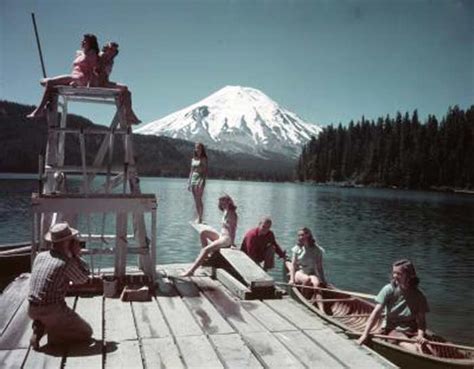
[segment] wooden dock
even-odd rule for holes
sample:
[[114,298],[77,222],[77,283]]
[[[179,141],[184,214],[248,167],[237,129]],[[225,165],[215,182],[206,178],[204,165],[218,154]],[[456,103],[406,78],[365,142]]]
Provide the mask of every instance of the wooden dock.
[[48,348],[45,337],[41,342],[42,347],[38,353],[29,347],[29,339],[31,332],[31,322],[27,316],[27,302],[28,278],[18,279],[0,295],[0,368],[212,368],[394,368],[395,366],[367,348],[359,346],[313,314],[302,305],[287,296],[277,299],[243,301],[236,297],[218,281],[210,277],[209,268],[200,268],[195,277],[184,279],[176,278],[188,265],[157,266],[158,287],[156,295],[150,302],[123,302],[119,299],[105,298],[101,295],[85,297],[68,297],[68,303],[93,326],[95,342],[90,345],[59,348]]

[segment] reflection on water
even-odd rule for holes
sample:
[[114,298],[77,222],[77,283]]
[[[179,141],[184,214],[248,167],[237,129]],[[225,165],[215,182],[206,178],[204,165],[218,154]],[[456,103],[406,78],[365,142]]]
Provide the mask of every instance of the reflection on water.
[[[218,229],[221,215],[217,207],[217,197],[228,192],[238,204],[239,224],[236,238],[241,241],[244,231],[256,225],[261,215],[270,214],[274,221],[273,229],[281,246],[289,250],[294,244],[298,227],[307,226],[313,230],[319,242],[326,250],[324,264],[330,281],[341,288],[374,293],[388,281],[391,262],[397,259],[408,258],[415,262],[421,281],[421,287],[428,296],[431,312],[428,316],[428,322],[433,329],[457,341],[468,343],[474,343],[473,318],[474,293],[472,289],[474,260],[474,197],[466,195],[374,189],[336,188],[287,183],[278,184],[268,183],[209,180],[205,194],[205,220]],[[192,197],[186,190],[186,179],[141,178],[142,191],[156,193],[158,200],[157,263],[191,262],[199,251],[199,238],[187,222],[195,218]],[[30,239],[31,216],[29,210],[31,192],[37,187],[34,180],[4,180],[0,181],[0,243],[16,242]],[[282,265],[280,261],[272,274],[278,281],[283,279]],[[100,219],[92,224],[102,224]]]

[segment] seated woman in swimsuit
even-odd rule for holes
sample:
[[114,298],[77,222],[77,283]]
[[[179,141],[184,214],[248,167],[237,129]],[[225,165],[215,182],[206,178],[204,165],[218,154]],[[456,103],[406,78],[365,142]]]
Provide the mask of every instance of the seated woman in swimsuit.
[[[192,266],[184,273],[180,276],[185,277],[192,276],[197,268],[202,265],[206,258],[212,255],[213,253],[221,248],[229,247],[234,244],[235,237],[238,219],[236,212],[236,207],[232,199],[229,195],[224,195],[219,198],[218,207],[223,212],[222,229],[219,233],[209,230],[202,231],[200,235],[202,246],[203,247]],[[208,244],[208,240],[212,241]]]
[[118,47],[120,46],[115,42],[107,42],[103,47],[99,57],[98,80],[97,78],[96,87],[113,88],[120,90],[120,101],[125,110],[126,118],[128,124],[139,124],[141,122],[132,109],[132,102],[131,93],[126,85],[125,85],[110,81],[109,78],[113,68],[115,58],[119,52]]
[[[315,240],[309,228],[304,227],[299,229],[297,235],[297,243],[292,250],[292,258],[290,272],[290,284],[306,285],[312,288],[325,287],[326,283],[322,261],[322,250]],[[321,298],[321,291],[315,288],[311,300],[316,301],[321,312],[324,312],[324,307]]]
[[384,286],[376,297],[376,305],[369,318],[363,333],[357,342],[361,344],[365,343],[369,338],[371,330],[379,319],[383,310],[385,310],[385,316],[383,329],[382,333],[395,338],[400,338],[404,339],[414,337],[416,341],[415,343],[403,342],[394,339],[392,343],[397,343],[401,346],[412,351],[421,352],[424,350],[431,350],[425,338],[426,326],[426,320],[425,315],[429,310],[428,304],[425,296],[418,288],[419,280],[414,265],[408,260],[404,259],[396,262],[392,265],[392,279],[390,283]]
[[43,78],[40,83],[45,87],[45,90],[41,101],[38,107],[31,113],[26,118],[35,118],[43,116],[47,105],[51,98],[52,88],[56,86],[87,86],[96,84],[99,56],[98,58],[99,48],[96,36],[92,34],[85,34],[81,43],[81,50],[78,51],[76,58],[73,63],[73,69],[70,75],[62,75],[50,78]]

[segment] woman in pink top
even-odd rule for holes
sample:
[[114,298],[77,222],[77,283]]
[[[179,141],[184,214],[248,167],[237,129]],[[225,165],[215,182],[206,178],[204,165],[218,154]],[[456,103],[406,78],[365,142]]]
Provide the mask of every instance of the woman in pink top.
[[45,90],[41,101],[38,107],[26,117],[31,118],[41,117],[44,113],[44,110],[51,97],[51,91],[54,86],[87,86],[97,84],[97,75],[99,47],[96,36],[91,34],[84,34],[80,49],[77,53],[76,58],[73,63],[73,69],[70,75],[62,75],[50,78],[45,78],[40,81],[41,85],[45,87]]
[[[184,273],[180,276],[185,277],[192,276],[197,268],[202,265],[206,258],[210,256],[221,248],[228,247],[234,244],[236,232],[238,217],[236,213],[236,207],[232,199],[229,195],[224,195],[219,198],[218,205],[219,210],[223,211],[222,227],[220,233],[218,233],[212,230],[203,230],[200,235],[201,238],[202,248],[198,256],[192,266]],[[211,242],[207,243],[209,239]]]

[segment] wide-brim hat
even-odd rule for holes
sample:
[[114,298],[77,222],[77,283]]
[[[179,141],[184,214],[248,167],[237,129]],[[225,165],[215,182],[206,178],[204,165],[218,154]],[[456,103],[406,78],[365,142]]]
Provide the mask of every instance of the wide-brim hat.
[[68,222],[60,222],[62,223],[57,223],[52,226],[49,231],[45,234],[44,239],[49,242],[56,243],[68,240],[76,237],[79,233],[79,231],[69,226]]

